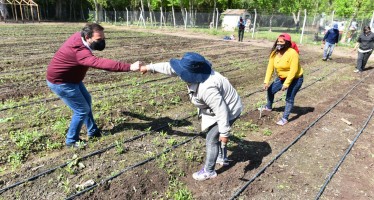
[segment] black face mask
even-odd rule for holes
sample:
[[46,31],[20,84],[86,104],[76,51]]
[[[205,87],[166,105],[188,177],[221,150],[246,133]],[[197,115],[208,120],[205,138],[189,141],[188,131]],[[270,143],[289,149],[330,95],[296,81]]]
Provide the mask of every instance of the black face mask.
[[90,44],[90,48],[93,50],[96,50],[101,51],[105,49],[105,40],[100,40],[98,41],[94,41]]
[[276,50],[280,51],[281,50],[283,49],[285,45],[283,44],[277,44],[276,46]]

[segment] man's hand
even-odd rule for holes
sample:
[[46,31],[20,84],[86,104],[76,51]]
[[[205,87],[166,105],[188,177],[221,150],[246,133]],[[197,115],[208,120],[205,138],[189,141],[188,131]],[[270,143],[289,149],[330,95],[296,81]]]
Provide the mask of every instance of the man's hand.
[[148,70],[146,65],[142,65],[144,66],[140,66],[140,70],[139,71],[143,74],[147,73]]
[[288,86],[285,86],[283,85],[281,90],[284,91],[288,89]]
[[142,64],[142,62],[140,61],[136,61],[135,63],[131,64],[130,69],[132,71],[139,71],[140,67]]

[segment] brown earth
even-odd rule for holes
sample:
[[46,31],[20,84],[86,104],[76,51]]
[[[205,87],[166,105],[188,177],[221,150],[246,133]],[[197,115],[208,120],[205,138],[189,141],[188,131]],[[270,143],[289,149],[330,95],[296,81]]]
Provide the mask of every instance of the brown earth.
[[[188,101],[182,84],[179,91],[172,93],[181,97],[181,102],[170,106],[165,110],[141,102],[136,105],[144,108],[145,113],[137,114],[132,112],[132,105],[127,108],[120,107],[106,116],[113,118],[126,117],[126,121],[107,124],[103,118],[102,126],[111,130],[114,134],[91,144],[85,150],[71,150],[63,149],[51,153],[46,152],[47,156],[33,155],[18,170],[4,172],[0,178],[0,188],[5,187],[69,160],[74,153],[83,156],[90,152],[106,147],[120,139],[127,139],[150,127],[156,127],[161,124],[174,123],[162,132],[150,133],[135,141],[122,144],[125,152],[119,154],[116,147],[102,154],[81,160],[85,167],[71,166],[76,171],[71,174],[62,169],[8,190],[1,194],[0,199],[40,199],[65,198],[77,192],[73,186],[91,179],[100,184],[91,191],[80,195],[77,199],[181,199],[229,199],[240,189],[239,199],[314,199],[320,190],[325,181],[372,113],[374,102],[373,62],[368,62],[368,69],[361,74],[353,73],[356,56],[350,49],[337,47],[334,52],[333,60],[325,62],[321,60],[322,49],[315,45],[299,45],[301,64],[305,71],[303,89],[298,93],[289,123],[281,128],[274,123],[281,117],[285,103],[281,100],[275,103],[273,111],[260,114],[255,108],[264,101],[266,96],[264,92],[260,91],[267,61],[267,56],[272,43],[264,40],[252,40],[241,43],[233,41],[223,41],[215,36],[211,36],[179,30],[158,30],[153,32],[167,36],[162,36],[159,45],[164,42],[166,50],[168,40],[183,40],[177,51],[200,51],[211,61],[218,71],[222,72],[238,90],[245,106],[245,114],[234,124],[229,151],[229,157],[232,161],[228,167],[216,166],[218,176],[214,179],[200,182],[192,179],[192,173],[199,170],[203,165],[205,155],[204,134],[199,135],[191,141],[145,164],[129,169],[129,167],[165,150],[174,139],[178,143],[197,135],[199,123],[195,116],[177,123],[175,119],[186,117],[195,110]],[[374,127],[372,118],[322,194],[321,199],[374,199],[374,173],[371,169],[374,165],[373,137]],[[147,29],[108,26],[107,30],[113,32],[126,30],[141,31],[151,31]],[[175,53],[171,55],[152,56],[148,61],[164,61],[169,56],[180,57],[183,53]],[[170,103],[172,95],[165,98],[159,97],[156,102]],[[114,76],[104,74],[100,82],[112,81]],[[153,39],[139,42],[140,47],[145,48]],[[150,52],[140,51],[133,55],[145,56]],[[163,51],[163,47],[149,50],[156,53]],[[147,74],[140,78],[152,78],[156,75]],[[91,84],[100,79],[93,78]],[[281,91],[275,98],[282,97]],[[250,180],[248,187],[242,188]],[[175,82],[181,82],[177,79],[171,80]],[[165,81],[163,85],[171,85]],[[352,122],[349,126],[345,121]],[[111,177],[120,172],[119,176]],[[107,54],[114,57],[119,55]]]

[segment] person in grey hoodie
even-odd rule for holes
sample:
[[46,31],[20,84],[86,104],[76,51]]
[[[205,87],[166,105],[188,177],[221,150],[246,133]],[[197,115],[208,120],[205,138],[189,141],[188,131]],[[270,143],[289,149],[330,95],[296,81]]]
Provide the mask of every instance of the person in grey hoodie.
[[208,130],[206,138],[206,158],[204,167],[199,171],[193,174],[193,178],[200,181],[214,178],[218,175],[215,171],[215,165],[219,159],[225,159],[225,144],[227,143],[232,124],[238,119],[243,109],[242,103],[240,97],[237,92],[231,84],[228,79],[212,69],[212,64],[201,55],[194,52],[186,52],[182,59],[171,59],[170,62],[165,62],[141,66],[140,70],[143,74],[149,71],[154,73],[156,72],[165,74],[171,76],[177,76],[187,83],[187,87],[190,100],[198,109],[202,119],[201,126],[201,130]]
[[358,55],[356,68],[353,72],[360,73],[364,70],[368,60],[372,53],[374,48],[374,35],[371,31],[371,28],[368,26],[364,26],[363,31],[360,35],[354,48],[354,50],[356,50],[358,51]]
[[339,24],[335,23],[332,28],[327,31],[322,41],[322,42],[324,45],[324,51],[322,60],[325,61],[328,59],[332,60],[331,56],[333,52],[334,48],[337,44],[339,39],[339,34],[338,25]]

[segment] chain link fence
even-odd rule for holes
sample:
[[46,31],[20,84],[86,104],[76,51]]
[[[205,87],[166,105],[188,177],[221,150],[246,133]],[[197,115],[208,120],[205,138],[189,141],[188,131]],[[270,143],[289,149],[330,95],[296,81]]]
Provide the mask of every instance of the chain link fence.
[[[364,26],[369,26],[373,27],[373,18],[357,19],[350,20],[350,19],[334,17],[333,14],[329,15],[323,14],[306,15],[301,12],[299,16],[275,14],[273,15],[257,13],[254,11],[245,16],[245,20],[251,24],[247,25],[246,32],[250,33],[246,38],[263,38],[273,40],[280,33],[286,32],[291,34],[294,41],[298,43],[308,43],[321,41],[326,31],[331,28],[334,23],[338,23],[341,36],[345,34],[348,38],[347,42],[354,42]],[[138,11],[105,11],[99,12],[99,21],[110,23],[117,23],[129,26],[160,27],[160,26],[171,27],[196,28],[209,28],[222,30],[222,22],[224,15],[218,12],[212,13],[189,12],[186,10],[177,11],[173,12],[169,11],[148,11],[144,12]],[[95,19],[95,12],[90,10],[89,14],[92,21]],[[351,25],[355,26],[352,29]],[[237,32],[234,29],[233,33]],[[232,23],[238,23],[236,21]]]

